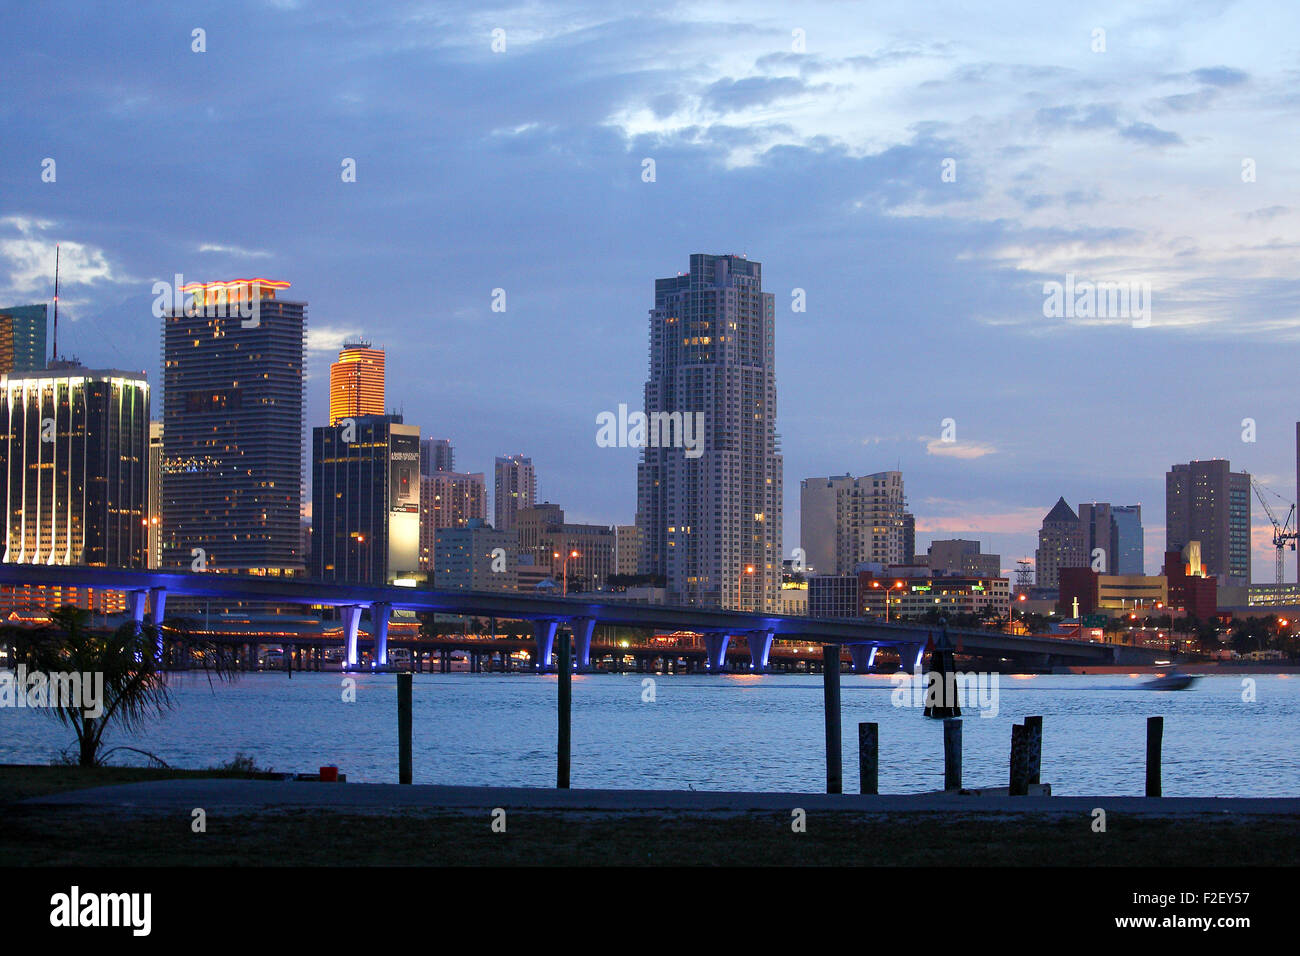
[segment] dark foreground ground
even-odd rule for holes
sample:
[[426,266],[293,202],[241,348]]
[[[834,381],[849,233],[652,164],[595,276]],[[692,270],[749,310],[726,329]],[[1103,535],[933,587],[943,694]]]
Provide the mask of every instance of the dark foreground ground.
[[[463,865],[870,865],[1126,866],[1293,865],[1300,860],[1300,801],[1144,800],[1139,798],[829,797],[823,794],[650,794],[632,791],[580,791],[283,783],[238,779],[238,775],[118,768],[0,767],[0,866]],[[1093,831],[1094,807],[1106,809],[1106,833]],[[792,810],[805,810],[806,832],[792,831]],[[194,808],[204,809],[207,832],[193,832]],[[504,809],[505,832],[493,832],[494,808]]]

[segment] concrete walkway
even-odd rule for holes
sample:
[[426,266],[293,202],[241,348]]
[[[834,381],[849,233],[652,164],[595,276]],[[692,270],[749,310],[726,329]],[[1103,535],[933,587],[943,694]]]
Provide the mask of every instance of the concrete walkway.
[[910,812],[1015,813],[1055,816],[1089,814],[1099,806],[1109,813],[1170,817],[1209,814],[1300,816],[1300,798],[1253,798],[1096,796],[1092,797],[1009,796],[942,793],[873,796],[751,792],[548,789],[210,779],[143,782],[70,791],[28,799],[26,805],[89,807],[187,813],[197,807],[251,810],[294,808],[330,809],[342,812],[370,812],[417,809],[470,812],[500,807],[517,810],[588,810],[606,812],[671,811],[675,812],[818,811],[894,814]]

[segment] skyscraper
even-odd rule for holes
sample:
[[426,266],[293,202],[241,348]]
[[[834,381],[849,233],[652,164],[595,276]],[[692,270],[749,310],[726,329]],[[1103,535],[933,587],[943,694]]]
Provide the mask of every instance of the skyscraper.
[[1078,516],[1062,496],[1045,517],[1039,533],[1039,542],[1035,557],[1036,583],[1039,588],[1058,588],[1060,584],[1060,568],[1088,566],[1087,535]]
[[[163,536],[162,567],[279,574],[303,571],[300,519],[303,470],[303,361],[306,303],[278,299],[275,293],[288,287],[288,282],[258,279],[185,285],[184,290],[195,298],[183,307],[166,310],[163,317],[164,409],[162,508]],[[255,313],[251,318],[241,317],[241,308]]]
[[1086,563],[1092,568],[1096,563],[1096,559],[1100,558],[1100,564],[1095,568],[1099,573],[1110,574],[1118,574],[1118,528],[1114,518],[1113,508],[1110,503],[1080,503],[1078,512],[1087,558]]
[[1144,575],[1145,560],[1144,551],[1145,546],[1140,504],[1127,506],[1113,506],[1112,513],[1116,524],[1118,543],[1117,569],[1114,573],[1121,575]]
[[148,523],[147,550],[147,568],[152,569],[161,568],[162,529],[161,520],[163,445],[163,422],[151,421],[149,426],[148,485],[146,519]]
[[889,471],[858,477],[845,475],[804,479],[800,486],[800,505],[801,543],[807,563],[819,574],[852,574],[859,564],[869,562],[891,565],[904,564],[906,548],[906,527],[904,485],[901,472]]
[[112,370],[92,370],[71,362],[57,362],[45,370],[7,374],[0,379],[0,474],[4,476],[5,563],[103,566],[138,569],[146,568],[146,520],[150,394],[144,374]]
[[[436,471],[431,474],[420,474],[420,567],[426,573],[433,570],[436,551],[436,536],[438,531],[448,528],[467,527],[471,519],[486,519],[485,500],[485,477],[483,473],[461,473],[446,471]],[[421,452],[426,448],[427,442],[421,441]]]
[[0,307],[0,373],[35,371],[46,368],[47,308],[45,304],[22,306]]
[[361,416],[338,425],[313,428],[312,549],[312,575],[316,580],[374,585],[415,580],[419,567],[420,514],[419,509],[419,427],[403,425],[400,415]]
[[761,264],[735,255],[691,254],[688,273],[656,280],[654,305],[649,314],[650,363],[644,396],[646,418],[695,424],[694,443],[683,442],[683,428],[665,436],[657,426],[647,438],[638,470],[638,524],[642,531],[641,573],[665,575],[669,602],[774,611],[779,605],[782,566],[783,470],[776,419],[774,296],[762,291]]
[[345,343],[339,354],[339,360],[330,366],[330,392],[329,404],[330,424],[335,425],[341,418],[377,415],[383,415],[385,411],[385,351],[372,347],[369,341],[361,339]]
[[1190,541],[1200,541],[1202,563],[1207,573],[1217,578],[1220,586],[1249,586],[1251,565],[1250,536],[1251,486],[1248,472],[1232,473],[1228,460],[1214,459],[1173,465],[1166,476],[1166,552],[1181,551]]
[[454,472],[454,449],[449,439],[426,438],[421,440],[420,446],[421,460],[420,475],[430,475],[440,472]]
[[495,531],[508,531],[514,527],[514,519],[519,510],[532,507],[536,502],[536,479],[532,459],[519,455],[495,458],[494,493],[494,509]]

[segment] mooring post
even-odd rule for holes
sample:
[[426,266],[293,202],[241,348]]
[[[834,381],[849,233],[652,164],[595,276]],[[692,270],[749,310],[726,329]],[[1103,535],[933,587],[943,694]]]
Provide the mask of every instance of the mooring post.
[[404,672],[397,675],[399,755],[399,784],[412,784],[412,673]]
[[842,752],[841,729],[840,674],[840,644],[828,644],[823,646],[823,661],[827,786],[827,794],[842,794]]
[[1029,716],[1024,719],[1027,732],[1028,762],[1028,771],[1027,784],[1032,785],[1037,785],[1041,783],[1041,765],[1042,731],[1043,720],[1042,716]]
[[958,718],[948,718],[943,720],[944,766],[944,791],[962,790],[962,721]]
[[571,635],[567,628],[561,629],[557,636],[559,643],[557,659],[558,691],[557,775],[557,788],[568,789],[570,784],[571,712]]
[[1026,740],[1028,733],[1025,725],[1017,724],[1012,726],[1009,784],[1009,796],[1022,796],[1027,795],[1028,789],[1027,785],[1028,781],[1027,750]]
[[1162,797],[1161,764],[1161,755],[1163,728],[1163,716],[1154,716],[1147,719],[1146,758],[1146,782],[1145,793],[1147,797]]
[[860,793],[865,794],[878,794],[878,753],[879,731],[878,724],[873,722],[860,722],[858,726],[860,782]]

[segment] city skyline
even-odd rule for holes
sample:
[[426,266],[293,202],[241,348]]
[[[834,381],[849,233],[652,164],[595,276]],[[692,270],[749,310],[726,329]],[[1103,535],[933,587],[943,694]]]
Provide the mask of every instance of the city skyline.
[[[64,241],[60,350],[97,366],[157,369],[145,318],[153,282],[181,271],[197,280],[259,272],[288,276],[316,309],[308,340],[306,422],[325,419],[325,371],[344,339],[362,333],[389,344],[391,404],[426,433],[450,435],[470,472],[508,448],[533,457],[550,499],[563,502],[574,520],[630,524],[637,453],[592,443],[595,415],[636,401],[644,372],[644,305],[649,284],[694,251],[747,253],[762,263],[777,300],[787,551],[799,538],[798,480],[817,475],[901,470],[909,482],[920,552],[933,537],[976,537],[1008,563],[1033,552],[1037,524],[1055,499],[1143,503],[1147,567],[1160,566],[1164,472],[1175,462],[1223,457],[1294,501],[1294,422],[1284,351],[1267,345],[1294,337],[1296,284],[1283,267],[1296,214],[1285,198],[1291,158],[1252,121],[1287,103],[1285,47],[1261,39],[1243,46],[1243,12],[1195,11],[1184,24],[1114,15],[1105,53],[1091,49],[1093,23],[1028,22],[1014,52],[991,28],[953,10],[964,40],[945,44],[890,19],[843,32],[824,8],[801,11],[799,25],[760,7],[728,53],[698,54],[666,93],[613,61],[651,57],[689,14],[629,21],[580,7],[576,25],[499,10],[510,44],[493,54],[486,20],[449,18],[403,47],[400,87],[446,76],[420,104],[446,115],[441,128],[416,132],[417,151],[397,149],[389,113],[415,104],[386,80],[385,40],[406,30],[380,12],[353,38],[262,10],[262,31],[206,24],[210,53],[191,52],[189,16],[171,13],[145,30],[136,15],[88,15],[85,32],[71,35],[54,92],[60,121],[22,106],[22,91],[44,73],[38,53],[18,51],[9,127],[34,150],[0,168],[8,208],[0,224],[0,302],[48,301],[53,242]],[[278,80],[287,99],[331,121],[309,140],[275,136],[279,124],[302,122],[221,77],[219,51],[267,56],[285,36],[320,44],[348,66],[333,85],[295,64]],[[1151,325],[1044,318],[1042,284],[1079,277],[1155,279]],[[264,136],[265,156],[209,169],[203,199],[234,210],[270,202],[288,214],[251,235],[241,214],[192,221],[159,213],[193,198],[192,158],[210,136]],[[82,141],[121,142],[154,128],[176,129],[149,155],[86,152]],[[560,59],[589,68],[575,98],[557,97],[546,67]],[[1253,577],[1271,564],[1267,520],[1253,514]],[[987,108],[1006,137],[996,153],[981,146],[976,118]],[[588,335],[561,336],[576,295]],[[185,65],[168,89],[142,63]],[[895,105],[870,92],[884,77],[901,92]],[[1122,165],[1126,176],[1089,173],[1095,158]],[[829,119],[853,104],[864,129]],[[15,36],[36,30],[26,11],[14,11]],[[412,307],[374,311],[375,291]],[[689,224],[660,214],[689,200]],[[41,181],[43,157],[57,161],[57,180]],[[805,52],[791,50],[795,25],[806,31]],[[1179,30],[1177,48],[1161,42],[1159,28]],[[451,138],[471,146],[452,155],[438,151]],[[192,116],[187,105],[201,95],[210,113]],[[944,420],[955,420],[956,441],[941,441]],[[339,176],[347,158],[356,162],[354,183]],[[389,200],[420,184],[401,210]],[[1253,160],[1259,175],[1244,181],[1242,159]],[[794,290],[804,290],[806,312],[793,311]],[[601,261],[593,278],[572,264]],[[1282,27],[1297,14],[1275,6]],[[863,406],[863,388],[884,401]],[[1093,160],[1069,161],[1079,145]]]

